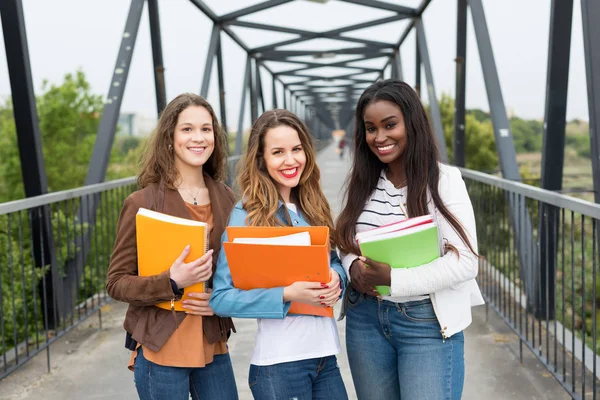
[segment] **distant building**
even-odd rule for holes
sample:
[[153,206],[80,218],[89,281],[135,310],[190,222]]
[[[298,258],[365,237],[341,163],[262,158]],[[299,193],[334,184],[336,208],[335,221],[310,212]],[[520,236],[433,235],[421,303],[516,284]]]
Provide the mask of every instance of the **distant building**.
[[148,117],[138,113],[129,113],[125,112],[120,114],[118,121],[118,134],[122,136],[126,136],[145,137],[150,135],[155,126],[157,121],[156,118]]

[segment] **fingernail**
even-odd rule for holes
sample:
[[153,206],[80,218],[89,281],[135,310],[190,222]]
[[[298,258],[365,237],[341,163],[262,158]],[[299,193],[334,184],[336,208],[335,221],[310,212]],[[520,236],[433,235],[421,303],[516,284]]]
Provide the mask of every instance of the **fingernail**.
[[319,296],[320,299],[324,299],[326,297],[322,296]]
[[190,249],[190,245],[189,244],[187,245],[186,246],[184,250],[186,250],[186,251]]
[[367,261],[366,260],[366,258],[362,256],[357,257],[363,262]]
[[323,302],[321,302],[321,305],[327,305]]
[[324,288],[329,288],[329,286],[325,284],[321,283],[321,286]]

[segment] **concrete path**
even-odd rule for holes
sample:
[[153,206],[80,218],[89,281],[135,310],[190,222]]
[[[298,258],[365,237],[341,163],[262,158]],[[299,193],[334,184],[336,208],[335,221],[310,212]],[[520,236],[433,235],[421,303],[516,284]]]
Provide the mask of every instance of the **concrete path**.
[[[125,368],[130,354],[124,347],[124,334],[122,323],[126,308],[126,304],[114,302],[102,308],[102,330],[98,330],[98,317],[91,317],[51,347],[51,372],[47,372],[47,354],[43,352],[9,377],[0,382],[0,399],[35,399],[58,400],[101,399],[137,399],[132,373]],[[480,399],[509,400],[565,399],[569,398],[560,386],[535,358],[525,348],[523,365],[519,361],[519,340],[492,310],[486,323],[486,307],[474,308],[473,323],[466,331],[466,379],[463,399],[473,400]],[[235,320],[238,332],[231,337],[229,344],[241,400],[252,399],[247,383],[249,362],[253,346],[256,323],[252,320]],[[349,166],[349,159],[340,160],[333,146],[328,146],[318,157],[325,193],[336,213],[340,206],[341,187]],[[344,349],[338,357],[343,377],[351,399],[356,399]],[[345,344],[345,322],[338,323],[341,342]]]

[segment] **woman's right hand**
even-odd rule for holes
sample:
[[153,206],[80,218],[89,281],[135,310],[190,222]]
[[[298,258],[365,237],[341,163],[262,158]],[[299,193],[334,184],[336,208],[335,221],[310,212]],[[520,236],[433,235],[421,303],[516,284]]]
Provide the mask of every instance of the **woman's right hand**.
[[184,260],[190,252],[190,247],[188,244],[170,268],[170,277],[177,285],[179,289],[187,287],[199,282],[207,281],[212,275],[212,258],[213,250],[211,249],[201,257],[189,263],[185,263]]
[[334,305],[341,292],[339,285],[335,287],[330,288],[325,284],[316,282],[298,281],[284,288],[283,299],[284,302],[294,301],[316,306],[329,307]]

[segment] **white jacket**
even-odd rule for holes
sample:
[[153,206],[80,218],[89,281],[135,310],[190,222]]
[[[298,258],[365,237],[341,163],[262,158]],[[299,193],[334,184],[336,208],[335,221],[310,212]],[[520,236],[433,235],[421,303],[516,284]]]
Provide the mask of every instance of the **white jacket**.
[[[440,236],[450,244],[454,245],[458,251],[458,256],[452,251],[430,263],[417,267],[392,269],[390,290],[392,298],[425,295],[429,294],[438,320],[443,338],[448,338],[469,326],[472,321],[471,306],[485,304],[475,278],[478,272],[478,259],[463,242],[459,236],[430,200],[429,211],[436,220]],[[477,252],[477,244],[475,220],[472,205],[460,171],[455,167],[440,164],[439,194],[445,206],[457,219],[462,225],[473,247]],[[358,256],[354,254],[341,254],[342,265],[346,270],[350,280],[349,267]]]

